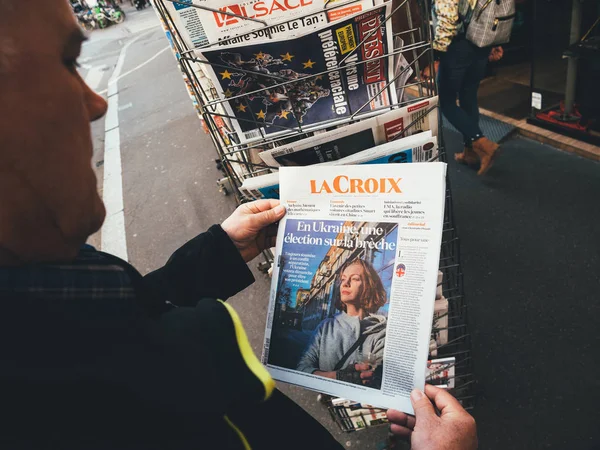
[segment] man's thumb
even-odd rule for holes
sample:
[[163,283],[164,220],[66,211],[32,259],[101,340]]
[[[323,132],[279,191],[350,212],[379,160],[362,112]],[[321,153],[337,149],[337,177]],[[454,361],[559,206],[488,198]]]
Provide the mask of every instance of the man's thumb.
[[286,210],[284,206],[278,205],[276,207],[260,213],[256,214],[255,219],[257,224],[259,228],[263,228],[276,222],[282,218],[285,214]]
[[425,419],[429,417],[436,416],[434,408],[430,400],[422,391],[418,389],[414,389],[411,393],[410,397],[415,413],[417,421]]

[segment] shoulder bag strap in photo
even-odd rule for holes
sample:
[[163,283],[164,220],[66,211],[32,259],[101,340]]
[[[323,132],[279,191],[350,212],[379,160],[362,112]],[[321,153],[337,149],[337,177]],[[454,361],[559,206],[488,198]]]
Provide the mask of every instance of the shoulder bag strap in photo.
[[343,356],[334,367],[334,371],[337,371],[341,369],[344,364],[350,356],[365,340],[368,335],[369,334],[363,333],[352,346]]

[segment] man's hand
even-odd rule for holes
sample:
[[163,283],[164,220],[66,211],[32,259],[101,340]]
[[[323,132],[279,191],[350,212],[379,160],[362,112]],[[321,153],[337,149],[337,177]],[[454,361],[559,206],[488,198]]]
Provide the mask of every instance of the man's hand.
[[221,226],[238,249],[244,261],[249,262],[265,249],[275,245],[277,230],[277,223],[285,214],[285,208],[279,204],[279,200],[265,199],[243,204],[238,207],[222,224]]
[[[411,394],[411,402],[415,411],[415,417],[409,415],[396,410],[388,410],[387,416],[391,424],[391,433],[406,438],[410,438],[411,450],[477,450],[476,424],[472,416],[465,411],[457,400],[448,392],[430,385],[425,385],[425,394],[415,389]],[[439,417],[436,413],[433,404],[441,413]]]

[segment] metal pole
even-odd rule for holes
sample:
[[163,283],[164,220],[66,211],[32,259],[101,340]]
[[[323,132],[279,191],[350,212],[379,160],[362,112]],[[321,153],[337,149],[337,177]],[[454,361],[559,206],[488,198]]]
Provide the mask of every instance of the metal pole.
[[[578,66],[578,58],[574,57],[568,57],[567,78],[565,96],[565,103],[564,118],[568,120],[572,114],[575,100]],[[579,41],[581,34],[582,11],[581,0],[572,0],[571,27],[569,44],[571,45],[575,44]]]

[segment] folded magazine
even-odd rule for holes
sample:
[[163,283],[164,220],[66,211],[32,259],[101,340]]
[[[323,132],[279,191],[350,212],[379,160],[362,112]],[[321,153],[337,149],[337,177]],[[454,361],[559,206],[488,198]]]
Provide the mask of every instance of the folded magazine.
[[444,208],[446,163],[427,163],[336,166],[280,167],[280,199],[288,210],[279,227],[262,360],[274,378],[331,395],[385,408],[392,407],[413,414],[409,396],[413,388],[424,388],[437,285]]

